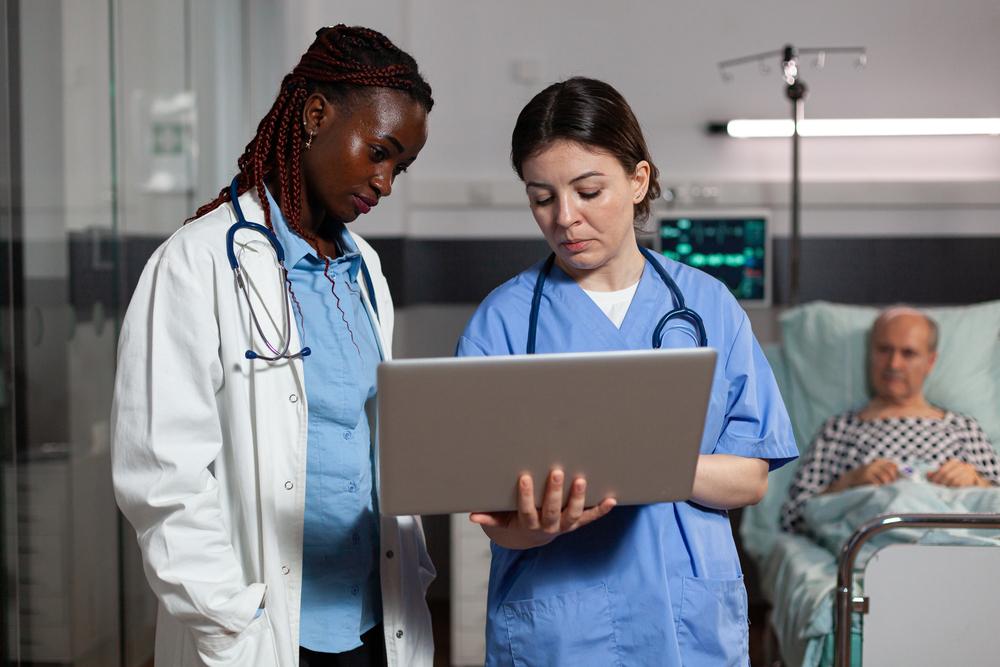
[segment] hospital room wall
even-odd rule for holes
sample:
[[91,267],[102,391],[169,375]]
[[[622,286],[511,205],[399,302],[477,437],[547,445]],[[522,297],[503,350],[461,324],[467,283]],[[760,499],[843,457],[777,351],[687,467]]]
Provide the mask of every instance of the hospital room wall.
[[[633,104],[662,172],[662,181],[677,193],[680,207],[753,206],[773,208],[775,233],[788,235],[788,216],[784,214],[790,150],[787,140],[740,141],[706,135],[706,122],[741,117],[786,118],[788,111],[776,62],[765,76],[753,64],[736,70],[733,82],[723,82],[716,67],[719,60],[779,48],[790,40],[801,46],[856,45],[868,47],[869,66],[859,71],[850,57],[830,55],[821,71],[804,58],[802,76],[810,88],[805,108],[809,117],[994,116],[1000,113],[1000,91],[989,69],[1000,56],[1000,8],[991,0],[963,0],[946,6],[931,0],[889,0],[885,2],[793,3],[781,0],[747,3],[610,3],[593,1],[469,3],[458,0],[329,3],[307,0],[283,15],[284,52],[272,63],[276,75],[294,63],[316,26],[341,21],[379,27],[414,53],[433,86],[437,105],[431,116],[431,139],[405,185],[406,208],[400,205],[365,226],[370,235],[449,236],[454,238],[527,235],[534,231],[523,208],[501,218],[498,212],[521,205],[520,191],[508,164],[510,128],[521,106],[548,82],[583,73],[613,82]],[[808,140],[803,147],[802,174],[806,186],[803,231],[806,236],[906,236],[999,234],[1000,147],[996,138],[934,138]],[[437,215],[460,208],[464,215]]]
[[[457,320],[497,281],[519,270],[545,249],[524,204],[524,193],[508,164],[510,129],[520,107],[547,82],[582,73],[613,81],[633,104],[661,170],[661,182],[674,193],[673,210],[768,210],[775,239],[776,300],[786,300],[790,148],[788,140],[736,140],[706,134],[705,123],[737,117],[785,117],[788,111],[776,62],[766,75],[753,64],[737,70],[733,82],[723,82],[716,69],[719,60],[781,47],[789,39],[801,46],[858,45],[868,47],[868,67],[858,70],[852,58],[829,56],[823,70],[804,59],[802,76],[810,88],[805,111],[810,117],[1000,116],[1000,86],[991,83],[990,64],[1000,58],[1000,7],[990,0],[965,0],[945,7],[931,0],[791,4],[785,1],[615,4],[592,1],[484,4],[451,0],[329,3],[307,0],[276,16],[281,28],[268,27],[275,53],[260,77],[278,79],[296,60],[317,26],[339,22],[369,25],[384,31],[414,54],[436,91],[429,143],[388,204],[358,226],[388,258],[386,269],[401,306],[401,350],[447,350],[455,324],[429,329],[409,325],[408,317],[427,324]],[[803,297],[878,303],[906,300],[928,303],[959,303],[1000,297],[988,278],[988,252],[1000,251],[1000,137],[807,139],[802,148]],[[777,334],[774,309],[750,311],[760,338],[773,341]],[[271,99],[266,93],[254,102],[263,108]],[[431,278],[417,269],[440,269]],[[476,259],[494,263],[485,269]]]
[[[228,181],[241,149],[273,99],[281,76],[296,62],[318,26],[339,22],[369,25],[384,31],[416,56],[436,92],[429,143],[416,164],[375,214],[358,221],[356,230],[376,241],[401,307],[465,305],[483,296],[490,280],[512,274],[536,251],[539,235],[525,207],[523,191],[508,164],[509,132],[518,110],[544,83],[574,74],[590,74],[614,82],[634,105],[662,173],[661,182],[675,194],[674,210],[762,209],[769,211],[779,259],[787,253],[790,150],[787,140],[744,141],[706,135],[707,121],[739,117],[783,117],[788,112],[776,68],[766,75],[748,65],[728,84],[717,75],[717,60],[779,47],[791,38],[801,45],[863,45],[869,48],[869,66],[859,71],[851,59],[830,56],[823,70],[804,64],[808,116],[1000,116],[1000,86],[993,85],[989,64],[1000,59],[1000,10],[993,0],[963,0],[947,7],[930,0],[793,4],[776,0],[754,3],[604,3],[591,1],[479,3],[445,0],[380,2],[300,0],[291,7],[276,0],[228,0],[222,3],[177,3],[186,13],[143,2],[122,5],[156,30],[122,30],[125,85],[119,102],[122,130],[122,230],[125,236],[127,283],[133,279],[150,249]],[[804,288],[842,269],[833,259],[880,247],[867,241],[897,242],[919,254],[909,263],[927,265],[923,254],[942,255],[928,239],[945,238],[954,263],[977,249],[1000,243],[1000,138],[933,138],[807,140],[803,147],[803,230],[805,258]],[[160,178],[158,189],[145,186],[157,170],[168,177],[177,163],[149,151],[154,97],[181,103],[193,91],[194,106],[187,182]],[[877,301],[893,294],[893,285],[878,295],[861,288],[870,275],[862,268],[846,272],[856,285],[842,295],[817,292],[819,297]],[[957,302],[983,299],[973,276],[940,288]],[[445,262],[444,251],[507,263],[486,272],[467,262]],[[414,268],[447,265],[447,272],[432,279],[414,274]],[[932,290],[917,294],[930,302],[942,300]],[[181,17],[156,19],[154,14],[171,11]]]

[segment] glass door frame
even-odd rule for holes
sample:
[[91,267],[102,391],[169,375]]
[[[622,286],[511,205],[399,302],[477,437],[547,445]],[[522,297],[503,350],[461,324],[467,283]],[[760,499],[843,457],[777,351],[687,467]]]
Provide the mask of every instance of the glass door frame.
[[20,66],[18,39],[19,0],[9,0],[0,4],[0,62],[7,64],[0,74],[0,496],[3,506],[0,516],[0,555],[2,570],[0,587],[0,665],[19,664],[20,639],[18,626],[19,592],[16,583],[18,579],[18,501],[16,479],[20,408],[16,398],[18,394],[18,352],[23,349],[23,334],[16,314],[23,305],[22,284],[15,278],[20,275],[23,262],[20,242],[22,221],[18,199],[19,187],[15,180],[21,172],[19,165],[20,147],[18,95]]

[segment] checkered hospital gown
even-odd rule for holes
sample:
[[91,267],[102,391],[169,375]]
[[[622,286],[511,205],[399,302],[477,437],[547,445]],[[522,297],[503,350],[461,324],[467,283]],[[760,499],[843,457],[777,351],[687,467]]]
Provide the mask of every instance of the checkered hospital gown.
[[929,464],[934,467],[951,459],[957,459],[975,466],[980,475],[994,484],[1000,483],[1000,465],[997,454],[985,433],[973,418],[947,411],[942,418],[902,417],[862,420],[856,412],[848,412],[831,418],[824,424],[798,469],[789,490],[789,497],[782,509],[781,523],[784,530],[802,532],[803,506],[808,499],[821,493],[844,473],[878,459],[888,459],[900,464]]

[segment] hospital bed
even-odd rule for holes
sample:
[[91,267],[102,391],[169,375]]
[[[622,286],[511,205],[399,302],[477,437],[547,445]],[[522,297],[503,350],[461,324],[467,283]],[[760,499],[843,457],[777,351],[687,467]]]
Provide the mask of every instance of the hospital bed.
[[[771,605],[767,630],[776,638],[782,664],[789,667],[838,665],[937,664],[995,664],[1000,651],[1000,576],[1000,549],[982,547],[1000,546],[1000,490],[982,490],[968,506],[980,514],[902,514],[886,517],[874,516],[844,534],[823,543],[780,531],[779,517],[797,462],[771,473],[767,497],[758,505],[744,510],[740,530],[743,546],[761,572],[761,589]],[[866,402],[868,389],[866,377],[867,332],[877,314],[877,309],[818,302],[789,310],[781,318],[782,345],[765,349],[790,414],[801,454],[826,418]],[[994,445],[1000,447],[1000,301],[961,307],[926,309],[940,326],[939,359],[924,388],[929,402],[976,417]]]

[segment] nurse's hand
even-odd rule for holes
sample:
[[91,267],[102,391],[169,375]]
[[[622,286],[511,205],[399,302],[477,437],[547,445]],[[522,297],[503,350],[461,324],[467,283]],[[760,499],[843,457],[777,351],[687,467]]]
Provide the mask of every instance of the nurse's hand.
[[545,545],[560,535],[580,528],[607,514],[617,504],[613,498],[606,498],[597,506],[585,509],[586,480],[581,477],[574,480],[566,507],[562,508],[564,473],[560,470],[552,470],[549,475],[540,510],[535,507],[533,481],[531,475],[525,474],[518,479],[518,510],[514,512],[470,513],[470,520],[480,525],[493,542],[508,549],[527,549]]

